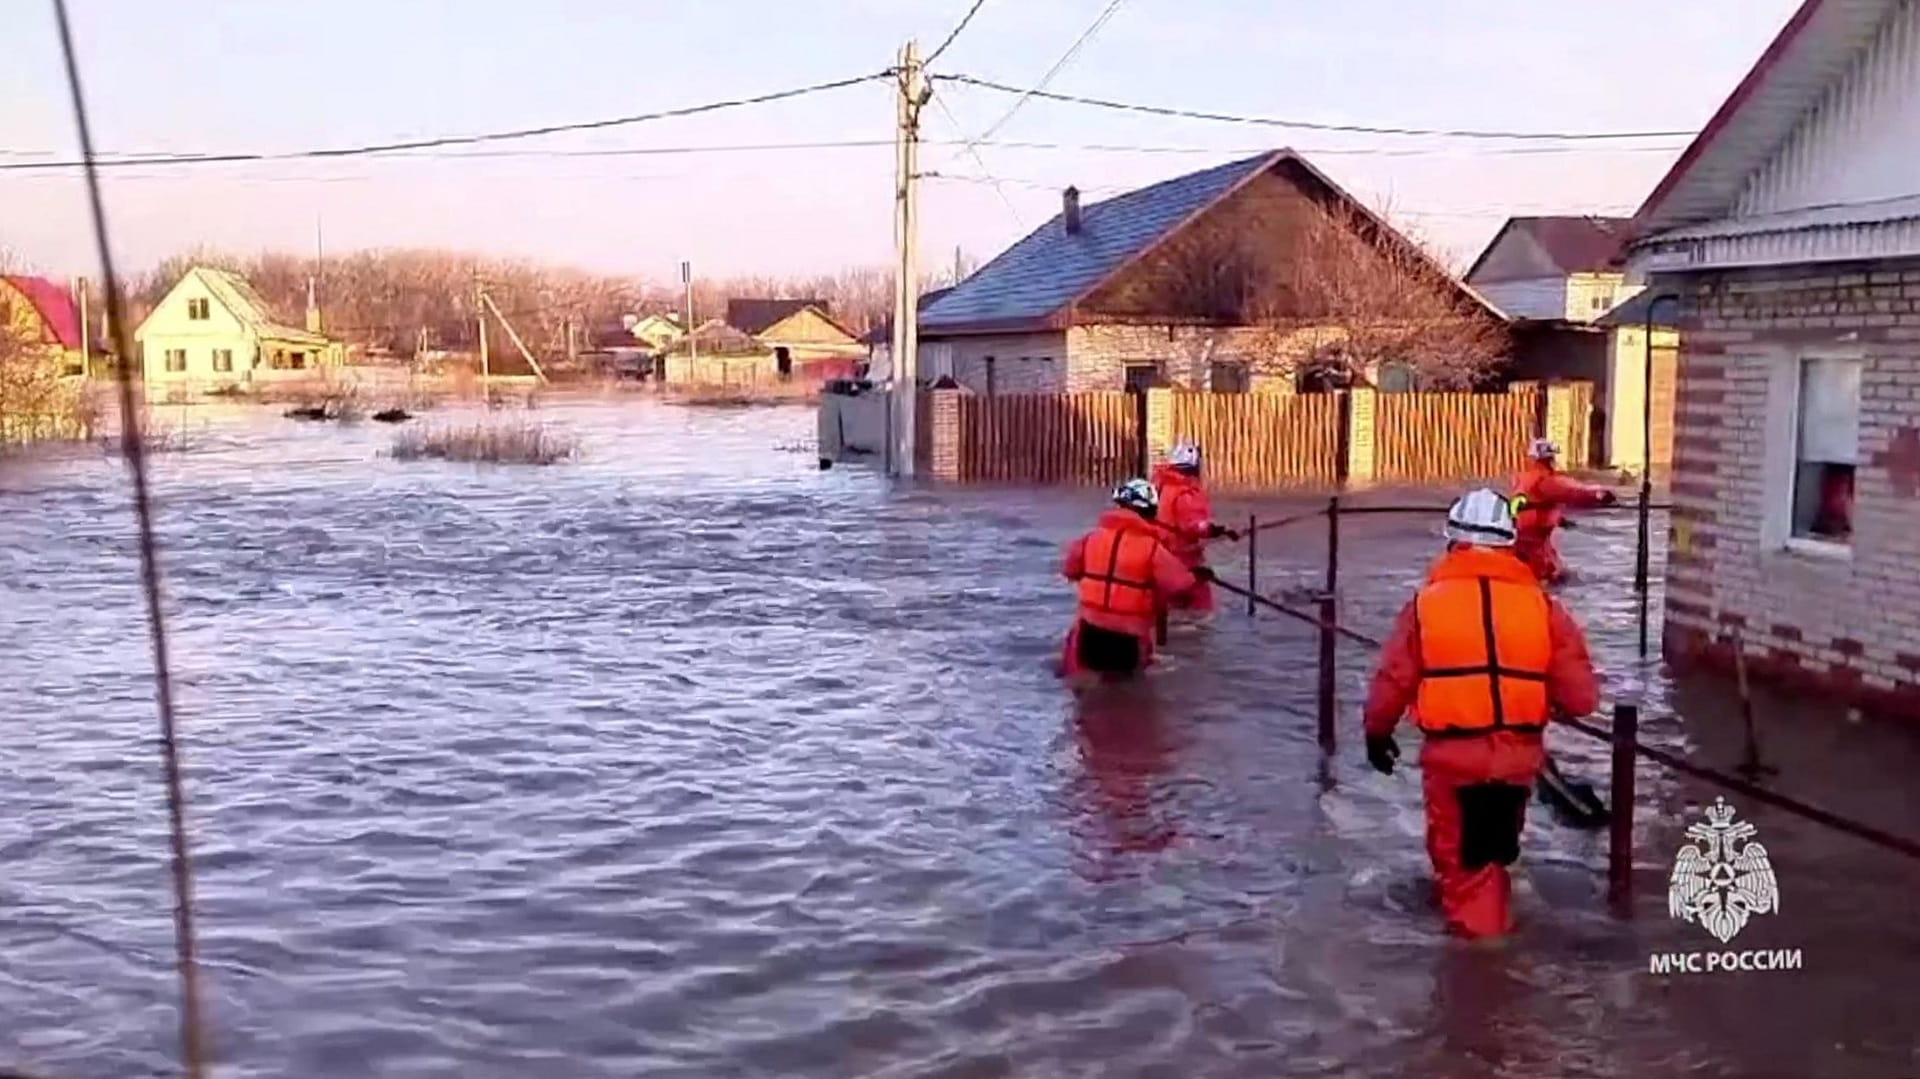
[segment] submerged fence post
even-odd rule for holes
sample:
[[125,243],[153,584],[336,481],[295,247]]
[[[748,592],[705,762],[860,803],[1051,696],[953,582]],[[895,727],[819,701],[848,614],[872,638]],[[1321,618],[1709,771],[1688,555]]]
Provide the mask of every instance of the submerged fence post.
[[1247,574],[1249,594],[1247,598],[1247,612],[1249,617],[1256,617],[1257,609],[1255,596],[1258,590],[1257,577],[1257,547],[1258,525],[1257,515],[1250,515],[1248,522],[1247,539]]
[[1319,741],[1324,754],[1333,754],[1336,744],[1335,725],[1337,673],[1336,652],[1337,639],[1334,628],[1337,615],[1335,601],[1338,585],[1340,537],[1340,501],[1337,493],[1330,497],[1327,509],[1328,527],[1326,572],[1323,592],[1319,602],[1320,637],[1319,645],[1318,726]]
[[1635,751],[1639,713],[1637,704],[1615,705],[1612,727],[1611,757],[1610,826],[1608,861],[1608,895],[1617,917],[1631,917],[1634,809],[1635,795]]

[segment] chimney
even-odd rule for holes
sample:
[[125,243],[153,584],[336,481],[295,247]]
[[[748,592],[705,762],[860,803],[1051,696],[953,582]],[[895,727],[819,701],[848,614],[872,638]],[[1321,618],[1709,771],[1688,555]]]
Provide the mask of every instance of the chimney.
[[1066,233],[1072,235],[1079,234],[1082,230],[1082,225],[1079,193],[1076,187],[1070,186],[1063,191],[1063,225]]
[[305,327],[310,333],[321,333],[321,317],[320,310],[317,304],[314,277],[310,276],[307,283],[307,302],[305,320]]

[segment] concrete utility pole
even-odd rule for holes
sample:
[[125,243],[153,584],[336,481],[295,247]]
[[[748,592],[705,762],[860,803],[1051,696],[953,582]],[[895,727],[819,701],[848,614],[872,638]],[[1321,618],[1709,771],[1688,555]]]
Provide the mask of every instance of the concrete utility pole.
[[482,300],[484,289],[476,272],[474,284],[474,294],[477,328],[477,339],[481,369],[481,383],[484,399],[490,403],[490,368],[485,306]]
[[491,310],[501,323],[509,337],[540,381],[543,385],[549,381],[534,355],[511,325],[511,323],[488,293],[482,290],[481,299],[486,309]]
[[692,361],[697,357],[697,343],[692,333],[696,328],[693,323],[693,300],[691,266],[690,261],[683,261],[681,266],[684,294],[685,318],[684,331],[689,352],[690,372],[692,368]]
[[920,113],[933,94],[925,77],[917,42],[909,41],[902,49],[898,71],[896,204],[895,231],[898,258],[892,346],[892,378],[893,438],[889,447],[889,473],[900,477],[913,475],[916,447],[915,414],[918,388],[917,325],[918,288],[917,273],[917,198]]

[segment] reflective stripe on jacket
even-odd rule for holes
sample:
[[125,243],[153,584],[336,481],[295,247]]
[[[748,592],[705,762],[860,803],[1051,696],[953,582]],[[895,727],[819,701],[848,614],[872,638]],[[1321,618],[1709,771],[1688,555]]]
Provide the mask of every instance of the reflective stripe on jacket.
[[1125,616],[1152,616],[1157,608],[1154,561],[1162,545],[1152,533],[1143,529],[1120,529],[1103,526],[1088,536],[1084,553],[1084,569],[1077,586],[1080,604],[1094,610]]
[[1550,717],[1548,672],[1554,650],[1548,597],[1527,567],[1505,551],[1470,548],[1449,554],[1436,568],[1414,603],[1421,674],[1411,714],[1423,731],[1436,736],[1482,734],[1496,730],[1542,731]]

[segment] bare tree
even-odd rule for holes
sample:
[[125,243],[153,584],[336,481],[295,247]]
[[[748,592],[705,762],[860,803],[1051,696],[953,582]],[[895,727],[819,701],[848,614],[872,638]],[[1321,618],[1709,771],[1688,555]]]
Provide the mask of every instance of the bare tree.
[[[1406,367],[1423,386],[1462,389],[1483,380],[1509,353],[1509,341],[1503,322],[1468,295],[1442,266],[1414,242],[1363,210],[1346,204],[1311,203],[1311,209],[1261,230],[1225,227],[1197,228],[1169,242],[1150,286],[1159,303],[1200,325],[1250,327],[1239,348],[1256,373],[1292,377],[1307,373],[1334,384],[1366,383],[1385,367]],[[1113,299],[1124,308],[1142,303],[1141,296],[1118,292]]]

